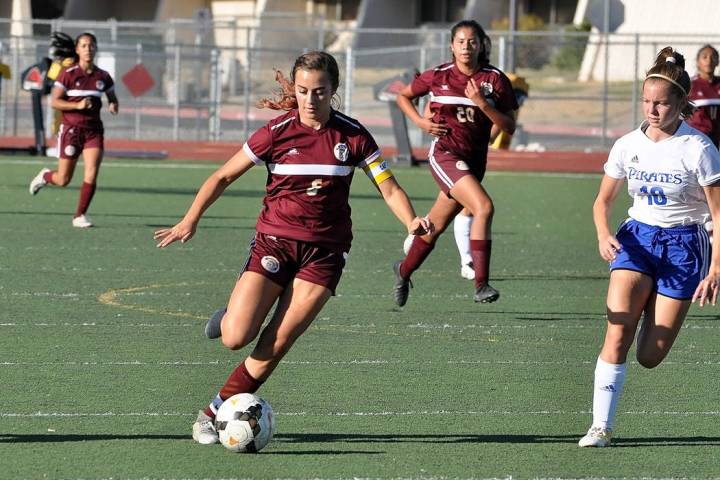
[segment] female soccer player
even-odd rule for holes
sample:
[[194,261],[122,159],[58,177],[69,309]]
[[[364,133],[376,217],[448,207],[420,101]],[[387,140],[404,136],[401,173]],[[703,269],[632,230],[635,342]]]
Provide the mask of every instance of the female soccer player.
[[[698,301],[700,306],[716,302],[720,283],[720,249],[710,249],[709,237],[702,225],[706,218],[720,219],[720,155],[709,139],[683,121],[681,115],[689,111],[688,97],[691,81],[684,69],[684,57],[667,46],[658,55],[643,84],[643,105],[645,120],[639,128],[619,139],[611,150],[593,210],[600,256],[610,263],[610,277],[607,298],[607,332],[595,369],[593,397],[593,422],[588,432],[579,442],[580,447],[604,447],[610,444],[616,407],[624,384],[627,354],[633,342],[640,317],[645,314],[637,341],[637,360],[645,368],[654,368],[663,361],[675,341],[692,301]],[[615,236],[610,230],[609,219],[612,207],[626,179],[633,204]]]
[[[332,101],[339,84],[338,66],[334,58],[325,52],[309,52],[298,57],[292,69],[290,83],[278,74],[285,94],[277,101],[264,100],[263,106],[290,111],[271,121],[251,136],[240,151],[206,180],[184,218],[175,227],[157,230],[154,237],[161,249],[176,241],[186,242],[192,237],[202,214],[222,193],[226,187],[255,165],[264,164],[268,171],[266,192],[247,263],[231,295],[227,308],[212,317],[205,332],[211,337],[221,336],[224,346],[236,350],[250,343],[259,333],[260,337],[251,354],[233,371],[216,397],[199,415],[193,427],[193,439],[202,444],[217,443],[218,437],[212,420],[224,400],[235,394],[255,392],[270,375],[298,337],[305,331],[334,292],[340,278],[352,237],[348,196],[354,169],[360,166],[377,187],[389,207],[411,233],[424,234],[431,230],[430,221],[417,217],[405,192],[398,184],[382,158],[373,138],[361,124],[333,109]],[[267,325],[260,331],[267,314],[277,300],[277,307]]]
[[697,70],[697,75],[693,77],[689,98],[697,108],[687,120],[688,124],[707,135],[717,147],[720,143],[720,116],[718,111],[720,107],[720,78],[714,74],[719,62],[718,51],[712,46],[708,44],[700,48],[696,56]]
[[118,100],[114,91],[114,82],[109,74],[95,65],[94,61],[97,50],[97,41],[94,35],[86,32],[79,35],[75,42],[78,63],[62,72],[54,85],[51,96],[51,107],[62,112],[62,121],[58,135],[58,167],[56,172],[44,167],[31,182],[28,190],[33,196],[43,187],[49,184],[64,187],[71,181],[79,155],[82,153],[84,161],[84,177],[77,209],[72,221],[74,227],[87,228],[93,225],[86,213],[95,192],[98,173],[102,158],[104,146],[104,130],[100,115],[103,93],[107,96],[110,114],[118,114]]
[[[454,61],[424,72],[398,93],[397,104],[418,127],[436,137],[430,146],[429,159],[431,173],[441,190],[428,216],[436,229],[432,232],[415,238],[404,260],[396,262],[393,267],[396,279],[393,294],[396,303],[402,307],[407,301],[412,273],[417,270],[433,249],[436,241],[459,211],[465,206],[473,216],[470,237],[470,246],[475,278],[475,301],[485,303],[497,300],[500,293],[488,284],[491,247],[491,224],[494,211],[492,200],[481,184],[485,172],[491,127],[495,124],[504,131],[513,134],[515,127],[514,112],[518,107],[515,95],[507,77],[489,63],[490,40],[478,22],[465,20],[458,23],[451,30],[451,49]],[[430,93],[431,118],[425,118],[419,114],[413,103],[413,99]]]

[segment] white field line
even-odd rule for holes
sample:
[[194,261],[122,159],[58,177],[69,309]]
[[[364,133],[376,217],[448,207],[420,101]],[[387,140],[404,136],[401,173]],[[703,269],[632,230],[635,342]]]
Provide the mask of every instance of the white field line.
[[[298,412],[276,412],[276,415],[292,417],[379,417],[402,416],[410,417],[441,416],[545,416],[590,415],[592,411],[544,410],[532,410],[528,411],[508,410],[410,410],[406,411],[345,412],[341,411],[315,412],[302,411]],[[0,412],[0,418],[30,418],[121,417],[195,417],[198,413],[185,412],[63,412]],[[623,415],[674,417],[720,417],[720,411],[678,411],[656,410],[636,410],[619,412]]]
[[[219,163],[215,162],[197,163],[187,162],[168,162],[164,161],[148,162],[139,161],[135,162],[123,162],[110,160],[103,163],[103,168],[161,169],[192,170],[215,170],[219,167]],[[497,171],[489,171],[485,175],[501,177],[505,176],[518,177],[540,177],[570,179],[599,179],[603,174],[551,172],[529,172]],[[45,165],[55,159],[50,158],[45,160],[37,159],[24,160],[4,159],[0,159],[0,165]]]
[[[461,360],[435,361],[429,360],[419,361],[373,359],[358,360],[296,361],[289,360],[281,362],[288,367],[319,366],[367,366],[416,365],[427,366],[431,365],[488,366],[544,366],[549,365],[564,366],[595,365],[595,360],[585,360],[576,362],[566,361],[481,360]],[[196,366],[218,366],[237,365],[237,360],[227,360],[190,361],[180,360],[158,361],[150,362],[135,360],[98,362],[94,361],[31,362],[23,361],[0,361],[0,367],[44,367],[48,366],[65,367],[94,367],[119,366],[156,367],[160,366],[173,367]],[[720,361],[675,361],[669,360],[661,363],[666,366],[720,366]],[[637,361],[629,361],[629,365],[638,365]]]

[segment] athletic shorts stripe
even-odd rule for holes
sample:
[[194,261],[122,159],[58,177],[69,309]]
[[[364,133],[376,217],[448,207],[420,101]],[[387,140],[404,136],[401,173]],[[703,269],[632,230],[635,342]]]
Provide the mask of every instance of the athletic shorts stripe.
[[452,180],[442,169],[435,159],[434,155],[434,151],[436,140],[434,140],[431,145],[429,153],[429,162],[430,166],[440,179],[450,190],[454,186],[454,182]]

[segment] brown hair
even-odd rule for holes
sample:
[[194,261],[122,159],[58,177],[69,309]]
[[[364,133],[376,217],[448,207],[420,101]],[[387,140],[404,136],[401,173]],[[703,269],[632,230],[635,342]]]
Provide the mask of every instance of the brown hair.
[[451,29],[451,44],[458,30],[462,28],[468,28],[472,29],[479,42],[483,49],[479,53],[479,64],[488,64],[492,45],[491,40],[482,27],[476,20],[462,20],[455,24]]
[[685,69],[685,60],[683,55],[669,46],[662,49],[657,56],[654,64],[648,71],[646,75],[645,81],[651,78],[665,80],[670,84],[671,90],[678,99],[683,103],[682,112],[686,117],[692,114],[694,107],[688,102],[688,97],[691,87],[691,81],[689,76]]
[[335,94],[339,86],[339,69],[336,61],[332,55],[322,51],[311,51],[300,56],[295,60],[289,80],[284,76],[281,71],[275,70],[275,80],[280,84],[280,89],[273,92],[274,98],[262,98],[257,104],[258,108],[269,108],[275,110],[290,110],[297,108],[298,104],[295,95],[294,86],[295,76],[298,69],[302,69],[308,71],[322,71],[328,73],[330,80],[333,97],[332,101],[334,109],[339,107],[339,101],[336,100]]

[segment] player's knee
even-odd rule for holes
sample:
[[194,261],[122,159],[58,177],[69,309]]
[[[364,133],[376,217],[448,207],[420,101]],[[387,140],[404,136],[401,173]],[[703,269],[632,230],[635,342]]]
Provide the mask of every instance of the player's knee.
[[649,355],[638,352],[636,356],[638,363],[645,368],[650,369],[657,367],[662,362],[663,358],[662,356],[654,355]]
[[70,182],[71,178],[70,177],[66,175],[64,176],[60,174],[56,174],[56,177],[53,178],[53,180],[57,185],[58,186],[63,187],[67,186]]
[[224,346],[231,350],[237,350],[242,348],[246,346],[254,340],[254,336],[248,332],[235,332],[231,331],[227,332],[223,329],[222,333],[221,340]]
[[479,219],[491,219],[494,215],[494,206],[493,202],[489,199],[485,199],[483,200],[479,200],[476,204],[471,207],[471,209],[473,216]]

